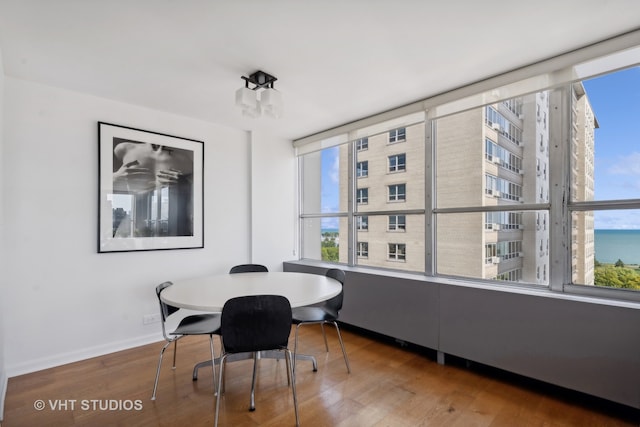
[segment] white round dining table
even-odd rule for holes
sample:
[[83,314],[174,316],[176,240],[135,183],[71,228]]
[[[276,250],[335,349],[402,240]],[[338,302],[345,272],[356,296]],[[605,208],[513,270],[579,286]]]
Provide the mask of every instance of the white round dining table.
[[[163,302],[176,307],[199,311],[216,312],[221,312],[226,301],[234,297],[267,294],[285,296],[289,301],[292,308],[318,303],[338,295],[342,289],[342,284],[337,280],[321,275],[293,272],[250,272],[231,274],[219,274],[176,281],[170,286],[163,290],[160,297]],[[312,362],[313,370],[317,371],[317,360],[312,356],[299,353],[295,355],[296,360],[308,360]],[[193,370],[193,380],[197,380],[199,368],[211,365],[211,360],[197,363]],[[268,352],[261,352],[261,357],[270,358],[280,358],[279,353]],[[245,355],[235,360],[249,357]],[[220,363],[217,357],[215,363]]]
[[161,298],[163,302],[176,307],[200,311],[215,312],[221,312],[225,302],[234,297],[265,294],[281,295],[286,297],[293,308],[318,303],[329,299],[341,293],[342,285],[337,280],[321,275],[293,272],[249,272],[251,273],[219,274],[175,281],[172,285],[162,291]]

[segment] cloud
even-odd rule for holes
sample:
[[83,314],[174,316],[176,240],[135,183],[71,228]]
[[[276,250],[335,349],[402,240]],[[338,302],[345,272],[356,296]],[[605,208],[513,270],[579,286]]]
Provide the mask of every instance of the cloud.
[[618,162],[612,165],[608,170],[609,173],[619,175],[636,175],[640,176],[640,153],[635,152],[628,155],[623,158],[620,158]]
[[594,212],[595,226],[596,229],[640,229],[640,216],[637,210],[614,210],[610,211],[598,211]]
[[336,149],[336,154],[337,155],[333,156],[331,167],[330,165],[329,175],[331,182],[336,183],[334,184],[339,184],[340,174],[340,166],[339,155]]

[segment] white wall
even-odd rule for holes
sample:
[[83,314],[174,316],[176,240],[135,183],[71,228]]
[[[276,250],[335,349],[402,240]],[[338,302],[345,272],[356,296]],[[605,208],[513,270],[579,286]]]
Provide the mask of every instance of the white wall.
[[251,223],[252,239],[251,256],[252,262],[266,265],[270,271],[282,271],[282,261],[297,259],[297,255],[294,251],[297,246],[295,239],[295,227],[297,215],[295,203],[296,193],[296,160],[294,151],[291,141],[279,139],[260,134],[253,133],[251,139],[252,191],[252,212]]
[[4,264],[4,243],[3,232],[4,228],[3,188],[3,122],[4,88],[4,74],[2,56],[2,52],[0,49],[0,422],[3,418],[4,398],[6,392],[7,378],[5,366],[4,324],[5,283],[5,279],[2,273],[5,269]]
[[[4,336],[5,358],[7,375],[13,376],[161,339],[159,324],[143,325],[141,316],[158,312],[154,288],[161,281],[229,271],[230,265],[249,261],[251,235],[246,225],[250,222],[250,190],[249,141],[247,133],[183,117],[6,77],[4,96],[4,185],[1,193],[4,206],[6,263],[1,276],[7,285],[2,291],[3,313],[7,322]],[[205,141],[205,249],[100,254],[96,253],[97,223],[97,121],[102,121]]]

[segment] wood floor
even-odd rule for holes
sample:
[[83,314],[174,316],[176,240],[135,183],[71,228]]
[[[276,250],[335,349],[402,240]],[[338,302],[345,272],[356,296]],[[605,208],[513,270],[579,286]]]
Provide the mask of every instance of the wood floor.
[[[319,326],[308,326],[301,329],[300,351],[318,356],[319,371],[314,373],[309,363],[298,363],[297,386],[301,426],[636,426],[640,425],[639,411],[474,364],[468,366],[457,361],[443,366],[436,363],[434,355],[368,336],[354,330],[344,329],[343,334],[353,373],[347,372],[334,331],[327,329],[330,349],[326,354]],[[9,379],[2,427],[49,426],[213,426],[215,404],[212,389],[211,369],[202,369],[198,381],[191,381],[193,364],[209,358],[208,337],[188,337],[179,342],[176,370],[171,369],[172,350],[167,350],[160,379],[157,401],[150,400],[158,355],[162,342]],[[255,412],[248,412],[251,369],[251,361],[228,363],[220,426],[273,426],[294,425],[293,399],[287,384],[285,361],[265,360],[259,362]],[[42,402],[45,409],[35,410]]]

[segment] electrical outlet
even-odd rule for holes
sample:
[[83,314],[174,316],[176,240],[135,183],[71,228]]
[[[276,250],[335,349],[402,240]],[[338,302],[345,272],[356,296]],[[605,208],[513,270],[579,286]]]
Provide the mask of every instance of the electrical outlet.
[[149,324],[158,323],[162,320],[160,314],[150,314],[148,315],[144,315],[143,318],[143,324],[145,325]]

